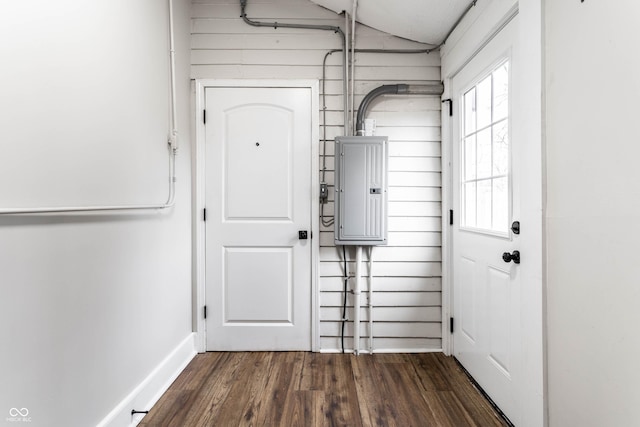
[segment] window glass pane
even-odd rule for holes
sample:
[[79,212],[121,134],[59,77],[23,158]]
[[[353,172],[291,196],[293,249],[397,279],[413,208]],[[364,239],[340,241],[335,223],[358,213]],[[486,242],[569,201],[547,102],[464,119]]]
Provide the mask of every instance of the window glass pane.
[[509,63],[507,62],[493,72],[493,121],[495,122],[505,118],[508,116],[509,104],[508,95]]
[[477,222],[476,227],[483,229],[492,229],[492,180],[485,180],[477,182]]
[[470,183],[464,184],[464,194],[463,198],[464,204],[464,210],[465,214],[463,220],[465,226],[472,227],[476,227],[476,185],[475,181]]
[[476,112],[475,97],[475,87],[464,95],[464,136],[468,135],[476,130],[476,117],[475,110]]
[[465,139],[464,154],[464,165],[465,163],[464,179],[465,181],[477,178],[476,177],[476,134],[471,136]]
[[509,157],[508,122],[509,121],[505,120],[493,126],[493,176],[508,174],[509,168]]
[[476,86],[476,100],[477,128],[480,129],[491,124],[492,95],[491,82],[491,75],[488,76]]
[[505,62],[493,70],[463,95],[461,125],[463,134],[460,138],[460,185],[461,225],[470,228],[508,234],[508,224],[510,220],[511,197],[510,188],[509,81],[509,63]]
[[493,203],[492,213],[493,217],[492,226],[493,230],[501,232],[508,232],[508,226],[509,211],[508,198],[509,191],[508,186],[508,177],[498,178],[493,180],[493,189],[492,193]]
[[477,178],[485,178],[491,176],[492,166],[492,155],[491,128],[487,128],[477,134]]

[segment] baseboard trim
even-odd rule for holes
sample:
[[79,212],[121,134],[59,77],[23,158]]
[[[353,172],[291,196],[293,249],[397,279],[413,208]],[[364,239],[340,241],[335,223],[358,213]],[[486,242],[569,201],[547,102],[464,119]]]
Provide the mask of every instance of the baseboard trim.
[[[374,354],[401,353],[442,353],[444,349],[438,348],[435,349],[431,348],[400,348],[396,349],[374,349],[373,352]],[[342,349],[321,349],[318,353],[342,353]],[[370,354],[369,349],[360,350],[360,354]],[[346,349],[344,354],[352,354],[354,353],[353,349]]]
[[148,411],[156,403],[196,354],[196,333],[190,334],[127,396],[99,423],[98,427],[128,427],[138,426],[145,414],[131,415],[132,409]]
[[373,353],[442,353],[444,349],[440,348],[399,348],[395,349],[374,349]]

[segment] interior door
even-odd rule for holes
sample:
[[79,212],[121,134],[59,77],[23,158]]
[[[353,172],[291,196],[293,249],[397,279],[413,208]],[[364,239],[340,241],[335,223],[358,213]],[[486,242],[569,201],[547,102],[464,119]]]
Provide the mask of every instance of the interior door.
[[207,351],[311,350],[311,178],[311,88],[216,87],[206,89],[206,237],[206,251]]
[[492,399],[512,421],[520,420],[519,387],[524,387],[519,380],[519,370],[523,358],[521,342],[519,262],[527,263],[526,250],[522,247],[517,228],[511,229],[514,221],[518,220],[523,204],[518,191],[521,177],[518,172],[518,134],[519,110],[515,106],[518,71],[516,35],[518,22],[516,17],[505,27],[452,78],[454,109],[452,152],[453,207],[458,219],[452,228],[453,298],[454,332],[453,337],[454,355],[471,374]]

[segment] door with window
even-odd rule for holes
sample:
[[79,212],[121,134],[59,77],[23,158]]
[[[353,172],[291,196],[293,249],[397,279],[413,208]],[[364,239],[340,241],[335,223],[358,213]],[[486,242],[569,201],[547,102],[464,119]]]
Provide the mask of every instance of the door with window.
[[517,25],[517,16],[504,28],[452,78],[455,112],[452,143],[453,208],[458,214],[452,231],[453,295],[453,313],[454,319],[453,352],[456,357],[507,416],[514,421],[519,419],[518,387],[522,387],[518,377],[523,355],[520,343],[520,302],[519,262],[527,263],[526,252],[520,256],[518,220],[521,208],[521,200],[518,193],[520,177],[515,167],[518,154],[518,111],[514,106],[513,80],[517,78],[518,64],[514,55]]
[[224,351],[260,351],[311,350],[311,278],[312,128],[312,91],[310,87],[209,87],[205,92],[207,118],[205,127],[206,145],[206,252],[207,350]]

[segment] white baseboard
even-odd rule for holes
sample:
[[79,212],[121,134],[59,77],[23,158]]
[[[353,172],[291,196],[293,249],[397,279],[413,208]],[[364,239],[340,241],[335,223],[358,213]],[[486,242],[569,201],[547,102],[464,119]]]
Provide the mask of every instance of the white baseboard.
[[[441,353],[444,351],[441,349],[425,348],[405,348],[407,349],[399,348],[394,348],[392,349],[374,349],[373,353],[437,353]],[[323,353],[342,353],[342,349],[322,349],[318,352]],[[370,354],[369,349],[360,350],[360,354]],[[350,354],[354,353],[353,349],[348,349],[344,351],[346,354]]]
[[438,349],[428,348],[397,348],[393,349],[374,349],[374,353],[442,353],[443,350],[439,348]]
[[196,348],[195,344],[196,334],[192,333],[181,343],[126,397],[99,423],[97,427],[128,427],[137,426],[145,414],[131,415],[132,409],[141,410],[149,410],[156,403],[196,354]]

